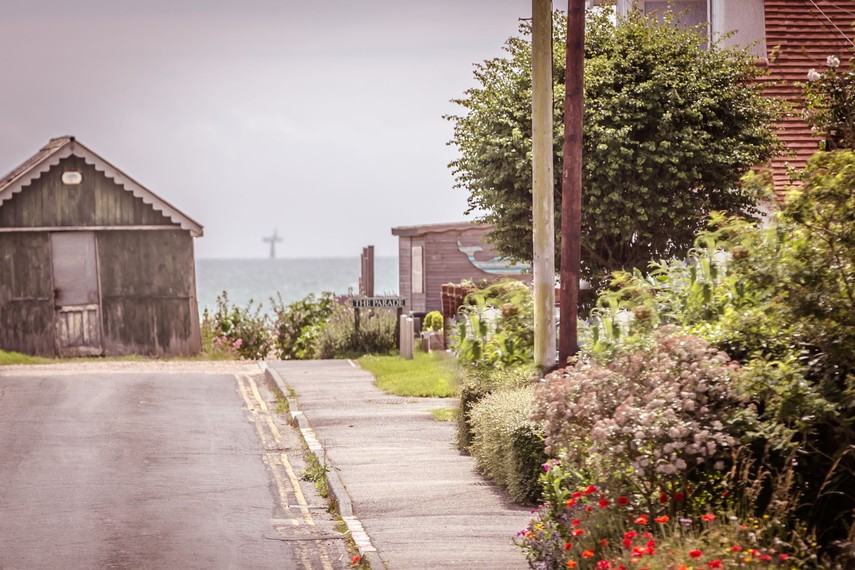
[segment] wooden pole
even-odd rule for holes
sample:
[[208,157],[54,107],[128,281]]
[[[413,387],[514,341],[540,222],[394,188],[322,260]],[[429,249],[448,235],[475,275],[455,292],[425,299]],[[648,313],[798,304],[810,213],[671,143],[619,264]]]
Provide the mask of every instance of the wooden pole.
[[581,213],[583,116],[585,0],[568,0],[565,85],[562,189],[560,300],[559,360],[561,365],[578,352],[578,342],[577,329],[581,255]]
[[552,0],[532,0],[532,108],[533,212],[533,260],[535,364],[544,370],[554,366],[556,356],[554,307],[555,303],[554,234],[553,125],[552,36]]

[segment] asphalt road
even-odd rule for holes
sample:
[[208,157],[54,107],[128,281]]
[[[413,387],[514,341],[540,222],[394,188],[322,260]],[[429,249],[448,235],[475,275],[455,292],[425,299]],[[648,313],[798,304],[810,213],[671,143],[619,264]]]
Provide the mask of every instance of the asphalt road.
[[260,375],[127,371],[117,373],[106,370],[76,373],[73,366],[35,372],[0,369],[0,570],[47,568],[280,569],[345,569],[350,561],[344,541],[311,484],[299,479],[305,468],[299,438],[276,411],[272,395]]

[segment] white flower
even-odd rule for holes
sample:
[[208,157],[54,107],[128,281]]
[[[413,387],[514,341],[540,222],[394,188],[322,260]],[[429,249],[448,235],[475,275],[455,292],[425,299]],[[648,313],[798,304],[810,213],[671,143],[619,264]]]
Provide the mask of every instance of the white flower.
[[833,68],[837,68],[840,64],[840,60],[836,56],[832,55],[827,57],[827,66]]
[[808,71],[807,77],[809,82],[814,82],[820,79],[821,75],[814,69],[813,68]]

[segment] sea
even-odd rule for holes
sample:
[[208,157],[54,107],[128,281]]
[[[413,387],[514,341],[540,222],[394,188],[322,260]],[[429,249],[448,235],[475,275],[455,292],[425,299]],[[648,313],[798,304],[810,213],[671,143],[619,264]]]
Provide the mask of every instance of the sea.
[[[338,295],[354,294],[358,292],[358,281],[360,273],[360,257],[332,258],[230,259],[196,259],[197,293],[200,315],[206,309],[215,310],[217,296],[226,291],[230,305],[247,306],[251,300],[254,307],[261,305],[263,312],[270,314],[272,310],[271,298],[281,298],[286,305],[312,294],[330,291]],[[375,259],[375,295],[398,295],[398,257],[377,257]]]

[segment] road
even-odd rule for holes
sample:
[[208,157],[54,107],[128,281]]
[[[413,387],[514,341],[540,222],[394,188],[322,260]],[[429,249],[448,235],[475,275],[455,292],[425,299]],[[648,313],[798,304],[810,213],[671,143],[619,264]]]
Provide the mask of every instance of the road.
[[196,370],[193,365],[176,366],[140,363],[102,363],[96,367],[68,365],[27,368],[0,368],[0,569],[66,568],[169,569],[201,568],[280,569],[336,569],[348,567],[350,560],[343,537],[312,484],[299,479],[305,468],[300,438],[276,410],[276,401],[256,368],[241,368],[240,372]]

